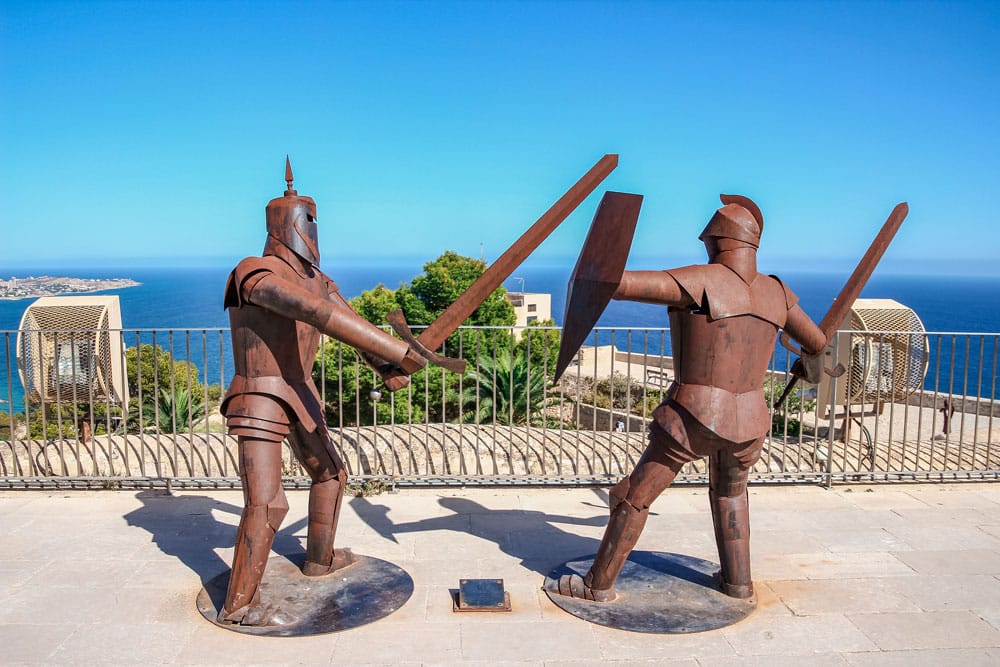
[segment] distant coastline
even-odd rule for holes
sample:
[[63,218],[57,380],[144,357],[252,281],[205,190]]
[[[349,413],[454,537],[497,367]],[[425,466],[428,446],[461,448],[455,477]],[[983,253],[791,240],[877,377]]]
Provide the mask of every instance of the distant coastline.
[[16,300],[52,296],[64,296],[139,286],[140,282],[124,278],[87,278],[69,277],[31,276],[20,278],[12,276],[9,280],[0,280],[0,300]]

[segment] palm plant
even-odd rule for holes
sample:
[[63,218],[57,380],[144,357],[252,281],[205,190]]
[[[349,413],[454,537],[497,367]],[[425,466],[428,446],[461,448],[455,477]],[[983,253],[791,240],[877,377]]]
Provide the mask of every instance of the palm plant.
[[464,420],[468,422],[519,425],[538,422],[543,417],[542,412],[548,402],[547,381],[541,368],[533,367],[525,355],[515,355],[509,348],[496,351],[495,356],[481,355],[477,358],[476,368],[467,372],[464,380],[469,383],[463,392]]
[[129,425],[136,430],[141,425],[143,430],[155,430],[161,433],[169,433],[186,428],[206,415],[206,407],[201,395],[195,392],[189,392],[185,387],[179,387],[171,391],[166,388],[159,389],[156,402],[144,402],[141,406],[137,403],[130,406],[129,413]]

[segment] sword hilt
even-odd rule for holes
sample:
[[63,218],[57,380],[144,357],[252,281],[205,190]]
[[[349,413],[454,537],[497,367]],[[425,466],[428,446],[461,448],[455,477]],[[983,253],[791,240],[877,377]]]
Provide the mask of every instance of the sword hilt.
[[413,335],[400,308],[386,315],[386,320],[397,334],[418,354],[430,362],[447,370],[458,373],[464,373],[466,369],[466,360],[448,357],[434,352],[421,343],[418,337]]

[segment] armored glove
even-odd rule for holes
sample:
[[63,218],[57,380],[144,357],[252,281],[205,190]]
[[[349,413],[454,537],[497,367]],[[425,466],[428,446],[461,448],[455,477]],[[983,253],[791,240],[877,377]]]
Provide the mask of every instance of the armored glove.
[[823,371],[823,354],[811,354],[803,353],[801,357],[795,361],[791,369],[791,373],[810,384],[819,384]]
[[427,361],[410,347],[398,365],[389,362],[372,354],[362,353],[364,359],[379,375],[388,391],[393,392],[406,387],[409,383],[411,375],[427,365]]

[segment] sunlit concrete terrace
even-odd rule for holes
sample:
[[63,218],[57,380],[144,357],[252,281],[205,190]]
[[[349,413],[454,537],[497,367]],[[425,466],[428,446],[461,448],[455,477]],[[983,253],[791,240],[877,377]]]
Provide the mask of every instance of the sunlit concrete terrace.
[[[603,489],[413,489],[345,501],[339,544],[399,565],[413,577],[415,592],[402,609],[368,626],[329,635],[292,639],[242,636],[210,625],[194,608],[200,584],[228,568],[241,502],[239,491],[0,491],[0,591],[0,648],[5,664],[260,664],[793,665],[990,665],[1000,663],[1000,483],[958,483],[945,485],[751,486],[753,565],[760,606],[749,619],[724,629],[691,635],[644,635],[585,623],[555,607],[540,589],[545,573],[566,560],[594,552],[606,521],[606,495]],[[705,489],[691,486],[670,488],[658,501],[638,549],[675,552],[717,561]],[[513,601],[511,613],[463,614],[452,612],[449,592],[461,577],[502,577]],[[295,555],[304,549],[306,492],[289,491],[291,510],[276,542],[276,553]]]

